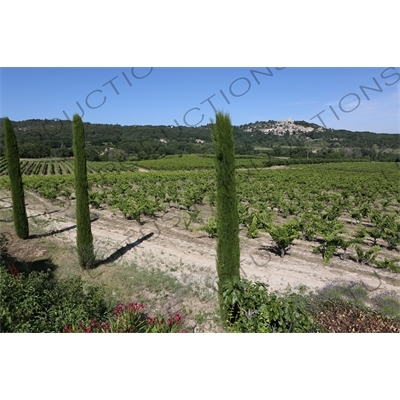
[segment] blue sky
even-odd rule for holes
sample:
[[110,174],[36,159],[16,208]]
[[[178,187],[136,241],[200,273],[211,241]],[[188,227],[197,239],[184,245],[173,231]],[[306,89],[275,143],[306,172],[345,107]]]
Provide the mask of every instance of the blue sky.
[[400,107],[400,68],[391,67],[369,68],[290,68],[262,67],[232,68],[172,68],[151,67],[87,68],[1,68],[0,76],[1,88],[1,115],[16,121],[34,118],[43,119],[68,119],[76,112],[83,115],[83,120],[88,122],[127,125],[202,125],[208,123],[214,114],[214,108],[230,113],[233,124],[237,125],[264,120],[281,120],[290,118],[312,122],[332,128],[359,131],[367,130],[378,133],[400,133],[399,111]]

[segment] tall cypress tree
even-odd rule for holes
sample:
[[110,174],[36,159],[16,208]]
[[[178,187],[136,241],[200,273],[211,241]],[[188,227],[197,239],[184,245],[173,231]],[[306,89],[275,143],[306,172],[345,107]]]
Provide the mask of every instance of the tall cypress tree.
[[239,221],[236,189],[234,144],[233,129],[229,115],[221,112],[217,112],[215,121],[212,125],[212,140],[214,144],[216,159],[216,175],[217,193],[216,197],[217,211],[217,233],[218,237],[217,250],[217,271],[219,280],[218,285],[220,313],[224,324],[229,319],[229,306],[224,303],[223,293],[238,284],[240,280],[240,260],[239,237]]
[[13,215],[15,230],[18,237],[25,239],[29,237],[29,227],[25,204],[24,192],[21,173],[17,141],[13,127],[9,119],[5,116],[4,120],[5,142],[5,153],[7,160],[8,176],[9,174],[10,181],[12,200]]
[[95,259],[90,217],[87,174],[85,147],[85,139],[83,123],[81,118],[78,114],[74,114],[72,123],[73,135],[74,169],[75,181],[76,203],[77,246],[79,261],[82,268],[87,269],[93,265]]

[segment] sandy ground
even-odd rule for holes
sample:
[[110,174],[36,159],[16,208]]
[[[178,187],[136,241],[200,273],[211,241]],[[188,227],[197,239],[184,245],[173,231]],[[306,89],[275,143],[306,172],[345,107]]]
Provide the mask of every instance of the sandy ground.
[[[118,211],[92,209],[92,216],[97,218],[92,224],[92,231],[98,260],[110,258],[118,263],[135,262],[144,268],[148,265],[156,266],[176,277],[185,284],[196,283],[200,285],[215,284],[216,278],[215,256],[216,240],[208,237],[206,233],[186,230],[182,219],[189,219],[183,210],[172,209],[168,212],[159,214],[155,219],[146,218],[142,224],[124,219]],[[241,276],[249,279],[262,281],[268,283],[271,290],[283,290],[289,286],[295,288],[304,285],[311,289],[321,288],[330,283],[338,280],[352,282],[362,281],[368,289],[377,294],[383,291],[393,291],[400,295],[400,274],[359,264],[351,260],[342,260],[336,256],[326,265],[322,261],[321,256],[312,254],[312,243],[300,240],[295,241],[288,255],[282,258],[267,250],[273,243],[268,233],[260,233],[256,239],[246,238],[246,228],[240,232],[241,248]],[[60,241],[60,245],[67,243],[74,247],[76,238],[75,219],[75,204],[73,200],[68,200],[62,204],[48,201],[29,191],[26,195],[27,211],[29,216],[43,220],[44,224],[43,232],[54,232],[53,237]],[[0,195],[0,209],[7,209],[10,205],[9,193],[2,191]],[[398,257],[398,252],[387,252],[388,258]],[[195,224],[189,228],[200,226]]]

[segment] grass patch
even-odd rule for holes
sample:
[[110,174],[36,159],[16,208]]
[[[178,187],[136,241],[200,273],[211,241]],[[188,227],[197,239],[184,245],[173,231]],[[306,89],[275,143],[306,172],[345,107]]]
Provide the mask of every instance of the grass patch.
[[372,301],[376,309],[381,313],[388,316],[393,317],[400,318],[400,298],[394,293],[385,293],[375,297]]
[[318,295],[324,300],[341,300],[353,304],[357,306],[366,306],[369,301],[369,291],[362,282],[355,282],[357,283],[349,282],[343,283],[337,282],[339,283],[332,283],[323,288]]

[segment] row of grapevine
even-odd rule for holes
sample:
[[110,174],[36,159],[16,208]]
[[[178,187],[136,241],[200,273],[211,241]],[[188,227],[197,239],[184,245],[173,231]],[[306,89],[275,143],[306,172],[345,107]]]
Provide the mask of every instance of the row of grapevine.
[[[146,160],[134,162],[87,162],[88,173],[125,172],[135,172],[138,168],[142,168],[157,171],[173,171],[196,170],[210,170],[215,167],[214,158],[203,155],[183,155],[181,156],[176,156],[155,160]],[[21,160],[21,170],[23,175],[42,174],[40,175],[66,174],[73,173],[73,159],[64,159],[62,160]],[[268,160],[266,158],[248,157],[239,157],[235,160],[237,169],[252,168],[266,168]],[[2,169],[2,159],[0,159],[0,175],[6,174],[5,167]],[[31,167],[34,163],[38,169]]]
[[[184,154],[182,155],[171,155],[161,158],[153,160],[145,160],[137,161],[133,163],[140,167],[151,170],[166,171],[200,170],[215,168],[215,154]],[[330,160],[322,158],[313,158],[309,159],[305,158],[298,158],[294,159],[286,158],[268,157],[270,156],[250,155],[246,156],[242,155],[237,155],[235,159],[236,169],[253,168],[267,168],[273,166],[289,166],[297,164],[309,164],[325,164],[330,162]],[[337,160],[331,160],[331,162],[337,162]],[[350,162],[353,160],[347,160]]]
[[[151,170],[166,171],[200,170],[205,169],[215,169],[215,164],[214,155],[207,155],[187,154],[189,155],[169,156],[155,160],[144,160],[135,162],[136,165],[143,168]],[[268,161],[268,158],[262,157],[236,157],[236,168],[261,168],[265,167]]]
[[[74,169],[73,159],[65,159],[63,160],[21,160],[20,165],[21,171],[23,175],[57,175],[72,174]],[[134,163],[128,162],[87,162],[88,173],[126,172],[131,172],[136,170],[139,168]],[[0,158],[0,176],[7,174],[6,158]]]

